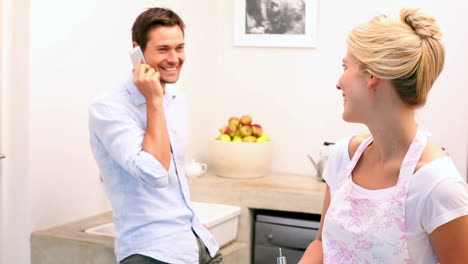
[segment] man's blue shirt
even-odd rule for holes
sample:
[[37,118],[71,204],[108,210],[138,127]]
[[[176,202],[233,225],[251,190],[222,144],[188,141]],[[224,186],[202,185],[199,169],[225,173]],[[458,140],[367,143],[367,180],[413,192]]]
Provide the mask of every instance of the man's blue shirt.
[[146,100],[134,84],[131,76],[119,89],[105,91],[96,97],[90,105],[89,114],[90,141],[93,153],[101,172],[101,176],[113,209],[113,219],[116,231],[115,242],[115,251],[118,262],[133,254],[142,254],[169,263],[198,263],[199,252],[194,232],[202,239],[213,257],[220,247],[207,229],[202,226],[194,215],[191,204],[187,180],[185,176],[184,161],[188,136],[188,110],[186,98],[175,85],[166,84],[163,104],[172,150],[170,167],[167,171],[158,160],[141,148],[146,128]]

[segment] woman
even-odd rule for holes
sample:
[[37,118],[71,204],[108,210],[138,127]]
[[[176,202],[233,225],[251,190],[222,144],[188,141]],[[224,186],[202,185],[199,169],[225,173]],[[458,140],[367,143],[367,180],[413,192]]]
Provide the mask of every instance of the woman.
[[468,263],[468,187],[455,167],[451,158],[439,147],[430,141],[415,120],[415,109],[425,104],[427,95],[443,67],[445,53],[440,30],[434,18],[427,16],[418,9],[402,9],[399,20],[384,16],[380,16],[367,23],[360,25],[350,32],[347,41],[348,50],[343,60],[344,71],[336,87],[343,92],[344,104],[343,120],[350,122],[363,123],[369,128],[371,135],[345,138],[335,145],[324,174],[327,185],[319,234],[307,249],[300,263],[438,263]]

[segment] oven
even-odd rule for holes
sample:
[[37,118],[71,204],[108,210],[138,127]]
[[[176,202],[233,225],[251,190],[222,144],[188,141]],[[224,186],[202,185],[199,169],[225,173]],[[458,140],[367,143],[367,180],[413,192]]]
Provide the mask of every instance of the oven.
[[308,245],[314,240],[318,232],[320,221],[320,216],[316,215],[297,213],[259,210],[255,213],[254,220],[253,249],[252,263],[257,264],[271,264],[276,263],[277,257],[279,257],[279,247],[282,251],[282,255],[286,257],[287,263],[298,263]]

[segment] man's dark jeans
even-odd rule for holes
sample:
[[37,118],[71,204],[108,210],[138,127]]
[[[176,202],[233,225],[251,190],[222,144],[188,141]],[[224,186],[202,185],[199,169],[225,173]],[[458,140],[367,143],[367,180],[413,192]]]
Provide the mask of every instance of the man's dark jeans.
[[[197,240],[199,248],[199,263],[202,264],[217,264],[222,263],[223,259],[222,254],[218,251],[216,255],[212,258],[211,257],[207,249],[201,239],[197,236]],[[164,262],[151,258],[150,257],[138,254],[134,254],[126,258],[119,263],[122,264],[167,264],[169,263]]]

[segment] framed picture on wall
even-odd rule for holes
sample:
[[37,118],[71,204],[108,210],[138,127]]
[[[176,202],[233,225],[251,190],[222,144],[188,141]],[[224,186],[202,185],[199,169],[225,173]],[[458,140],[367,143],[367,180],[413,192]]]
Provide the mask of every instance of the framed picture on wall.
[[234,0],[234,17],[235,45],[240,46],[271,47],[313,47],[317,46],[317,0]]

